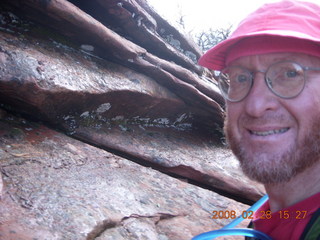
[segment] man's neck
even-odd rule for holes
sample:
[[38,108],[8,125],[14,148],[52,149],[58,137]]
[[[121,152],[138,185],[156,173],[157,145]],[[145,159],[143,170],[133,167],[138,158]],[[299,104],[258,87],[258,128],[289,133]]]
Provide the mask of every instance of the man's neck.
[[314,165],[290,180],[290,181],[284,183],[276,184],[265,185],[265,189],[269,196],[270,210],[273,212],[275,212],[293,205],[319,192],[320,192],[320,161]]

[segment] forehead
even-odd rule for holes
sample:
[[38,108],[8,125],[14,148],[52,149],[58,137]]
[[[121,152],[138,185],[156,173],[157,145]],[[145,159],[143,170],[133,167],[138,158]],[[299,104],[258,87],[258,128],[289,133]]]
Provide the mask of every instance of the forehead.
[[267,67],[274,63],[281,61],[291,61],[295,62],[304,66],[307,66],[320,67],[320,58],[305,54],[299,53],[269,53],[267,54],[253,55],[241,57],[231,62],[228,66],[233,66],[238,65],[236,66],[253,67],[261,67],[263,66]]

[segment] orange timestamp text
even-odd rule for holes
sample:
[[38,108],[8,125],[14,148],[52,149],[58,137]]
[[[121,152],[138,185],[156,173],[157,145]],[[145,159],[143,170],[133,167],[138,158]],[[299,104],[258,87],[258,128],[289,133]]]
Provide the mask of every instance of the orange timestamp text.
[[[253,219],[254,214],[255,215],[257,216],[261,219],[270,219],[276,215],[272,215],[272,213],[270,210],[266,211],[258,211],[257,215],[256,212],[252,211],[243,211],[238,214],[235,210],[214,210],[216,211],[212,211],[212,219],[234,219],[240,216],[244,219]],[[282,210],[284,211],[279,211],[277,216],[281,219],[293,219],[291,218],[298,219],[304,219],[307,215],[307,211],[294,211]]]

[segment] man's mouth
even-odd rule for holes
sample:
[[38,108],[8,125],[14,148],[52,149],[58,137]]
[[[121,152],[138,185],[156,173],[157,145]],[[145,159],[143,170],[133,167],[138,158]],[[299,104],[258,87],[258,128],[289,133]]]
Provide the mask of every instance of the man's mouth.
[[266,136],[275,134],[279,134],[287,132],[289,129],[289,127],[285,128],[277,129],[274,130],[264,131],[253,131],[249,130],[250,132],[250,134],[258,136]]

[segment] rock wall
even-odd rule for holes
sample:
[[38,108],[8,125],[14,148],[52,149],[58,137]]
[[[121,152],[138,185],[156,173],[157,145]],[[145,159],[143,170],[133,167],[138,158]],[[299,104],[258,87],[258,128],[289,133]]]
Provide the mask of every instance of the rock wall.
[[0,239],[160,239],[190,239],[197,234],[219,228],[232,219],[212,219],[212,211],[234,211],[238,214],[263,195],[263,187],[249,181],[240,171],[236,160],[223,144],[223,100],[219,93],[215,82],[210,73],[195,63],[201,52],[193,43],[166,22],[143,0],[118,1],[106,0],[79,1],[53,0],[48,1],[32,0],[4,0],[0,5],[0,187]]

